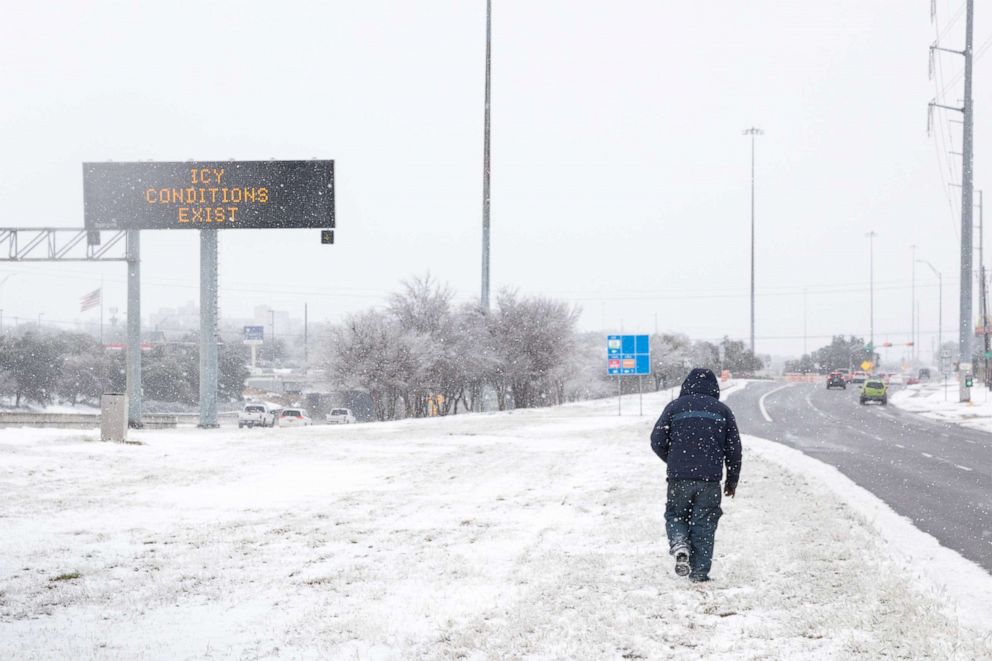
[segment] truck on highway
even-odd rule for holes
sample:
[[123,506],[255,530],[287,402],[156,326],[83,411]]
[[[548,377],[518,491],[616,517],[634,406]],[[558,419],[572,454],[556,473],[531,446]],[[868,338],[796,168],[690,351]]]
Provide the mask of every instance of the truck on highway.
[[274,427],[276,419],[276,411],[272,409],[266,403],[247,403],[238,414],[238,428],[250,427]]

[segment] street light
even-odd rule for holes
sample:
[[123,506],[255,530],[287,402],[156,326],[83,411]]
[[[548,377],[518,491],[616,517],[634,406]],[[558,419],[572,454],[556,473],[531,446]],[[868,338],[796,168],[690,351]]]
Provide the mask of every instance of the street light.
[[[3,286],[14,274],[9,274],[0,281],[0,304],[2,304],[3,299],[2,295],[3,291]],[[3,332],[3,310],[4,309],[0,308],[0,334],[4,333]]]
[[911,339],[913,345],[910,351],[910,357],[912,363],[918,359],[917,317],[916,286],[915,268],[917,260],[916,255],[917,246],[914,244],[910,246],[912,253],[912,274],[911,305]]
[[870,335],[869,343],[872,353],[874,353],[874,275],[873,252],[874,238],[878,234],[873,230],[865,234],[869,238],[870,248]]
[[755,341],[755,136],[763,134],[763,129],[752,127],[743,131],[743,135],[750,135],[751,141],[751,216],[750,235],[751,240],[750,299],[750,347],[752,354],[756,354]]
[[938,319],[938,351],[942,353],[942,275],[928,260],[918,259],[914,261],[927,265],[935,274],[938,278],[939,288]]

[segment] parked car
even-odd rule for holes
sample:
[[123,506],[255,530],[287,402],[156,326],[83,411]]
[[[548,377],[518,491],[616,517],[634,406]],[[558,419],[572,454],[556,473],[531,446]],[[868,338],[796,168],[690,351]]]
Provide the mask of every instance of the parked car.
[[305,410],[300,408],[285,408],[280,413],[278,419],[278,426],[284,427],[311,426],[312,420]]
[[250,427],[274,427],[277,414],[264,403],[249,403],[244,406],[242,410],[238,413],[238,428]]
[[863,405],[870,401],[879,401],[883,406],[887,404],[887,386],[883,381],[873,378],[865,381],[860,394],[860,404]]
[[843,376],[840,372],[831,372],[828,376],[826,384],[827,389],[835,388],[846,389],[846,382]]
[[331,424],[351,424],[356,422],[356,419],[350,409],[344,408],[334,408],[325,417],[326,421]]

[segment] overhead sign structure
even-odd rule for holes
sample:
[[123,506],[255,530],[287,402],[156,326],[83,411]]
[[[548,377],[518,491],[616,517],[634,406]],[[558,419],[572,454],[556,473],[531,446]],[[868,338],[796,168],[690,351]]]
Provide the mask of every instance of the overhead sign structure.
[[83,163],[84,220],[87,230],[209,229],[258,228],[335,228],[334,162],[330,160],[274,161],[111,162]]
[[262,344],[264,340],[264,326],[243,326],[243,343],[253,345]]
[[651,373],[650,349],[650,340],[648,335],[610,335],[607,339],[607,370],[609,375],[647,375]]

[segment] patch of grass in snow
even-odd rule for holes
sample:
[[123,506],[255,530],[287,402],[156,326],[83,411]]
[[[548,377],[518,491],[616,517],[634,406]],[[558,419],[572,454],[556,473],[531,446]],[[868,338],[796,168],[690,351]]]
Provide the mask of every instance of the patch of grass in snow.
[[50,579],[51,582],[68,581],[77,579],[81,577],[81,574],[77,571],[73,571],[75,572],[71,572],[60,574]]

